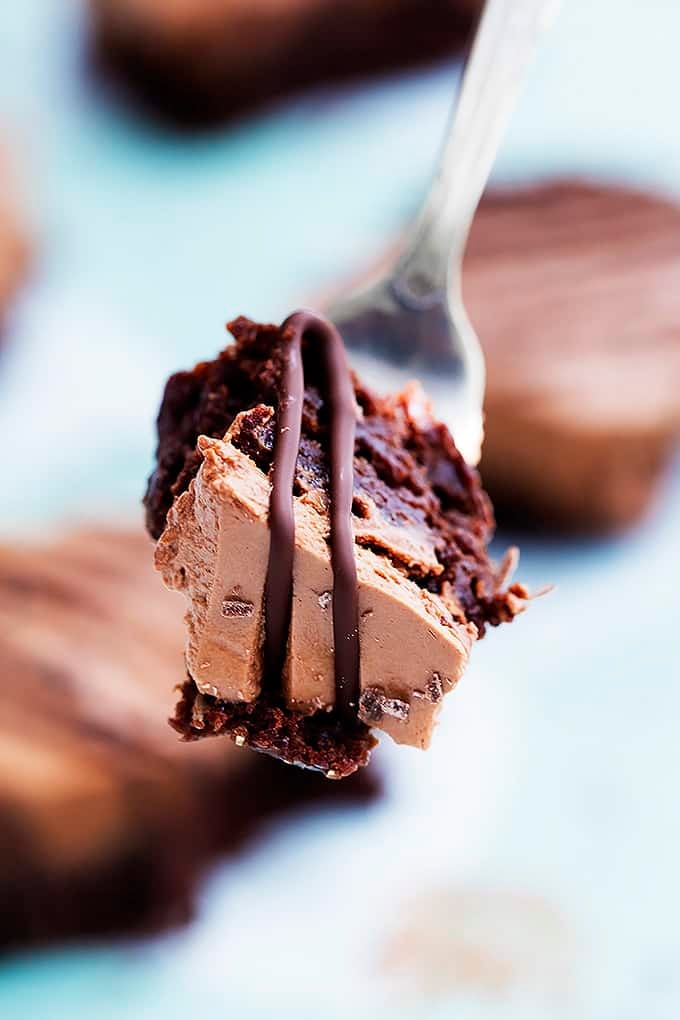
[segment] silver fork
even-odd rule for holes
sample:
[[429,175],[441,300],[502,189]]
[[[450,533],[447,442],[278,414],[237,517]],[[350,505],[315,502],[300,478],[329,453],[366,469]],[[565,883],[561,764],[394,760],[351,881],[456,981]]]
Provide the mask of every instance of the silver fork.
[[559,0],[487,0],[467,59],[438,171],[403,251],[389,270],[370,284],[334,305],[328,314],[342,333],[352,364],[363,379],[380,392],[399,390],[413,378],[419,379],[439,418],[448,425],[459,449],[469,464],[478,463],[483,435],[484,358],[476,335],[469,321],[462,299],[461,278],[462,259],[472,219],[490,172],[500,142],[541,35],[559,5]]

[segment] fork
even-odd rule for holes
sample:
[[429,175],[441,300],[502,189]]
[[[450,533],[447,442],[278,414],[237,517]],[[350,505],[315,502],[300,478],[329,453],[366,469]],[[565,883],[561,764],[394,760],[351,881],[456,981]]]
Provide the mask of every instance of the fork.
[[379,392],[399,390],[415,377],[420,380],[438,418],[447,424],[463,457],[472,465],[479,461],[483,436],[484,360],[480,344],[467,315],[462,298],[462,261],[470,227],[506,126],[540,38],[559,5],[559,0],[487,0],[466,62],[437,173],[401,254],[389,269],[360,290],[335,304],[328,314],[342,335],[354,369]]

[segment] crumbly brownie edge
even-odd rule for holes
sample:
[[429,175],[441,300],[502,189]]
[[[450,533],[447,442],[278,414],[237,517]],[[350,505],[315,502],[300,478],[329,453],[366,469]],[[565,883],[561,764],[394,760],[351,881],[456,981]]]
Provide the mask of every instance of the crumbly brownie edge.
[[327,778],[336,779],[346,778],[367,764],[377,742],[366,725],[358,721],[350,726],[333,712],[317,712],[312,715],[304,715],[263,696],[250,703],[227,703],[200,693],[190,677],[181,689],[181,696],[170,724],[187,740],[194,740],[213,735],[226,734],[236,743],[273,756],[289,765],[300,765],[324,774]]

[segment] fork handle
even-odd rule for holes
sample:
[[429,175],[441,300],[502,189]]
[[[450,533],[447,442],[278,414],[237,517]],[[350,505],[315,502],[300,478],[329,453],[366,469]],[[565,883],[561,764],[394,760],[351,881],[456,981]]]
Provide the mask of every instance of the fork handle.
[[499,145],[542,33],[559,6],[560,0],[486,0],[485,5],[465,67],[438,170],[407,247],[396,265],[392,282],[402,300],[415,304],[427,304],[451,284],[458,285],[463,254],[473,217],[490,173]]

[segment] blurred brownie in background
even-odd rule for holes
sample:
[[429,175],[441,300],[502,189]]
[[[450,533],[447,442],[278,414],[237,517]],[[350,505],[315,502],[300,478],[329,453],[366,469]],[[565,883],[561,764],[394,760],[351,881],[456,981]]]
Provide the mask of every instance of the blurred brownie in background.
[[0,549],[0,947],[64,937],[148,930],[188,918],[197,879],[217,852],[236,846],[265,816],[294,804],[341,791],[348,797],[368,797],[376,788],[370,776],[344,788],[233,747],[207,741],[193,746],[182,745],[167,723],[173,697],[171,688],[183,656],[182,600],[159,587],[149,557],[148,543],[142,534],[99,530],[70,533],[52,541]]
[[27,273],[29,261],[29,242],[23,224],[12,180],[12,176],[6,156],[0,148],[0,343],[2,343],[2,332],[8,309]]
[[147,108],[177,123],[192,126],[205,125],[312,84],[392,69],[449,55],[461,48],[482,0],[89,0],[92,18],[92,49],[97,65],[125,85]]
[[464,294],[471,318],[477,329],[487,360],[486,432],[480,470],[501,522],[511,516],[522,523],[573,530],[608,530],[628,525],[641,515],[649,503],[680,436],[680,208],[663,199],[624,188],[565,182],[489,195],[482,201],[472,231],[464,268]]

